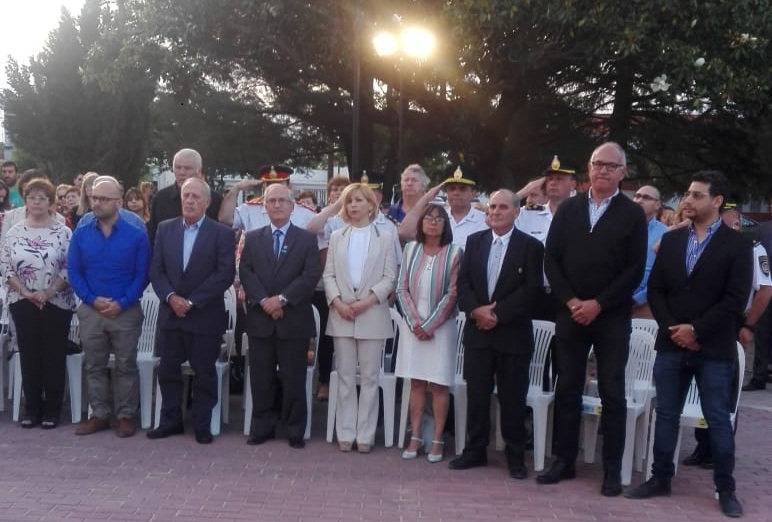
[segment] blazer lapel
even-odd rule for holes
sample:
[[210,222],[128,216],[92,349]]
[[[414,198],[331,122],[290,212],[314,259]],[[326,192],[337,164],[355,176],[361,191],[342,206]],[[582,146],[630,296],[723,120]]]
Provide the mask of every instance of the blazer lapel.
[[362,281],[359,288],[372,286],[367,280],[368,277],[375,273],[374,268],[376,265],[379,258],[383,257],[385,253],[381,252],[380,234],[377,228],[371,224],[370,227],[370,238],[368,247],[368,251],[363,268],[362,277]]
[[488,260],[492,244],[492,233],[489,229],[481,240],[480,247],[480,255],[478,258],[481,264],[481,269],[477,271],[479,279],[478,282],[479,288],[484,288],[486,292],[485,297],[487,300],[488,295],[492,295],[494,289],[488,289],[488,278],[487,274]]
[[710,263],[711,258],[719,252],[724,239],[724,235],[728,230],[725,225],[721,224],[700,256],[695,265],[689,277],[693,276],[705,263]]
[[205,218],[198,231],[190,256],[187,267],[185,267],[184,272],[186,272],[190,269],[191,265],[195,265],[195,260],[205,252],[207,247],[205,244],[207,237],[207,231],[204,229],[208,227],[207,222],[208,218]]

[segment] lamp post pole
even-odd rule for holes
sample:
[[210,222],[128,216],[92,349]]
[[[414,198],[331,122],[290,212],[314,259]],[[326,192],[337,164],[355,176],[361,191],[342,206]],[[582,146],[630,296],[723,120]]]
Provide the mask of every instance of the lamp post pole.
[[360,114],[361,104],[360,100],[361,92],[361,43],[362,39],[361,35],[362,17],[361,0],[357,3],[356,12],[354,18],[354,65],[352,119],[352,152],[351,163],[352,171],[349,175],[359,172],[360,168]]
[[403,158],[404,118],[404,107],[403,84],[402,70],[400,60],[397,64],[398,81],[399,85],[398,98],[398,123],[397,146],[397,158],[398,162],[397,166],[397,170],[404,169]]

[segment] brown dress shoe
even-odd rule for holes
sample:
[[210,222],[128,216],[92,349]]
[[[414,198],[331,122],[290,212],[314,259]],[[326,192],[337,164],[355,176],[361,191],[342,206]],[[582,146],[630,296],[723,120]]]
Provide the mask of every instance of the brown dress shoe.
[[121,438],[132,437],[136,432],[136,427],[133,419],[127,418],[118,419],[117,425],[115,431],[117,436]]
[[101,431],[109,429],[109,419],[104,419],[96,417],[92,417],[85,421],[85,422],[80,423],[75,432],[76,435],[89,435]]

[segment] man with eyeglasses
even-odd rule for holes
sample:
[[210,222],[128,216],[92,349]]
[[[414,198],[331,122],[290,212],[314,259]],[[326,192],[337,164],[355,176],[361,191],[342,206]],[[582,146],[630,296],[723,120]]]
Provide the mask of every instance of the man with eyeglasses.
[[737,337],[745,321],[743,316],[752,286],[753,272],[752,241],[722,223],[719,213],[729,192],[729,184],[722,172],[700,171],[694,175],[682,201],[684,215],[692,223],[664,235],[648,282],[649,302],[659,327],[655,348],[657,352],[653,372],[657,396],[656,419],[653,444],[652,478],[624,492],[626,498],[643,499],[671,495],[671,482],[675,472],[674,457],[678,440],[679,420],[691,380],[695,380],[708,430],[714,464],[713,479],[722,513],[730,517],[742,517],[743,509],[735,494],[736,486],[733,474],[735,463],[735,445],[733,427],[730,420],[732,385],[736,371]]
[[[85,359],[85,369],[89,399],[94,414],[78,426],[75,435],[89,435],[109,428],[112,415],[116,418],[115,434],[122,438],[133,436],[136,431],[135,417],[138,407],[138,394],[137,347],[142,328],[143,316],[139,301],[147,282],[150,259],[150,244],[147,234],[121,217],[119,210],[122,204],[122,189],[117,181],[109,176],[101,176],[95,179],[90,200],[94,218],[88,225],[76,228],[73,234],[68,254],[68,275],[73,289],[82,302],[77,311],[80,324],[80,337]],[[110,401],[111,391],[108,364],[110,353],[115,353],[115,368],[113,374],[115,381],[113,402]]]
[[661,208],[661,197],[658,189],[649,185],[644,185],[638,189],[633,197],[633,201],[639,204],[644,211],[647,222],[647,235],[648,239],[645,271],[642,279],[638,287],[633,294],[633,317],[651,319],[653,316],[647,302],[647,283],[656,255],[654,248],[668,229],[668,227],[656,219]]
[[583,392],[589,351],[593,346],[598,370],[598,388],[603,410],[602,420],[604,476],[600,493],[605,496],[621,495],[621,467],[625,441],[626,402],[625,397],[625,374],[631,325],[631,305],[633,292],[643,276],[646,258],[647,236],[646,219],[642,208],[620,192],[619,186],[627,171],[625,152],[619,144],[608,141],[594,150],[588,166],[590,183],[589,192],[575,196],[562,203],[554,216],[546,242],[545,271],[553,292],[562,306],[558,306],[556,321],[556,350],[557,384],[555,394],[556,459],[549,470],[536,478],[539,484],[555,484],[562,480],[575,478]]

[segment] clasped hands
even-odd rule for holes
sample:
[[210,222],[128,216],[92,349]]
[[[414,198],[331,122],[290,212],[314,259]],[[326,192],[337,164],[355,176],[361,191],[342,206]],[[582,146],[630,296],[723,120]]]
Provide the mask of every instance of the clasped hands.
[[577,298],[571,298],[566,304],[571,313],[572,320],[584,326],[586,326],[590,324],[597,318],[601,311],[601,307],[597,300],[593,299],[585,300],[581,300]]
[[492,330],[498,323],[498,319],[494,311],[493,311],[496,305],[496,301],[490,304],[480,306],[471,311],[470,317],[475,321],[476,327],[481,330]]
[[[93,307],[97,312],[106,317],[112,319],[116,318],[121,314],[122,310],[118,302],[108,297],[103,297],[99,296],[94,300]],[[179,296],[173,296],[171,299]]]
[[356,317],[362,314],[374,304],[378,301],[372,293],[365,299],[355,301],[349,304],[344,303],[339,297],[333,301],[333,305],[340,316],[349,321],[354,321]]
[[700,349],[692,325],[688,324],[679,324],[668,327],[670,334],[671,341],[680,347],[684,348],[691,351],[697,351]]
[[266,314],[270,315],[273,320],[278,320],[283,318],[283,309],[279,295],[275,295],[267,298],[261,301],[260,305],[263,310]]
[[45,290],[40,290],[32,291],[26,290],[22,292],[22,297],[30,301],[37,307],[42,310],[48,300],[48,296]]

